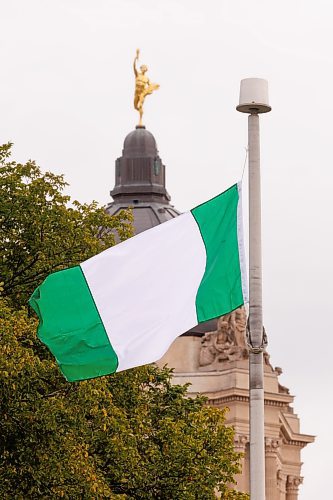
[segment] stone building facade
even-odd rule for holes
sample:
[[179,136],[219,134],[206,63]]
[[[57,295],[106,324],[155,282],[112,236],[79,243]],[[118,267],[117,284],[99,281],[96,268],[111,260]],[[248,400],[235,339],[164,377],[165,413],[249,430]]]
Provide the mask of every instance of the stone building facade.
[[[164,357],[158,362],[162,367],[165,363],[174,368],[174,382],[178,384],[191,383],[189,395],[203,394],[208,397],[208,404],[218,407],[229,407],[227,423],[235,428],[235,449],[244,453],[242,473],[237,478],[237,488],[241,491],[249,491],[249,382],[248,353],[246,345],[246,312],[243,307],[232,313],[196,326],[175,340]],[[165,178],[165,167],[158,153],[155,137],[141,125],[126,136],[121,157],[116,160],[115,173],[115,185],[110,193],[114,201],[107,205],[106,211],[112,215],[129,206],[133,208],[135,232],[137,234],[177,216],[181,213],[170,204],[171,199],[166,189]],[[265,399],[265,430],[266,496],[267,500],[297,500],[299,486],[302,482],[301,469],[301,448],[314,441],[314,437],[300,433],[300,422],[292,407],[294,397],[279,382],[280,368],[271,366],[269,355],[265,352],[265,371],[264,375]]]
[[[244,454],[242,472],[237,478],[237,489],[244,492],[249,492],[249,378],[248,355],[245,336],[246,322],[246,310],[242,308],[218,319],[216,331],[207,332],[202,336],[186,336],[177,338],[166,354],[159,362],[161,366],[167,364],[175,369],[174,383],[184,384],[190,382],[190,395],[205,394],[208,398],[208,404],[222,408],[227,406],[229,410],[226,423],[233,426],[235,430],[235,449]],[[288,389],[279,383],[279,376],[282,372],[281,368],[271,366],[269,355],[265,352],[264,383],[265,395],[264,399],[265,411],[265,453],[266,475],[266,498],[270,500],[297,500],[299,486],[303,480],[301,473],[301,448],[314,441],[314,437],[300,433],[300,422],[292,407],[294,397],[290,394]]]

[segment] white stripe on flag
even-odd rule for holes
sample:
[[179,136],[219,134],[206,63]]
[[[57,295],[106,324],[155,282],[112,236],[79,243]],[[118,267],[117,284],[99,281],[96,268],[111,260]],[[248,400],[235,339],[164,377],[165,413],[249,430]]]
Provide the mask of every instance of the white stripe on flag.
[[197,291],[204,273],[206,264],[206,251],[196,222],[190,211],[138,235],[86,261],[81,265],[110,341],[119,359],[118,371],[158,360],[165,352],[175,338],[197,324],[197,319],[195,303]]

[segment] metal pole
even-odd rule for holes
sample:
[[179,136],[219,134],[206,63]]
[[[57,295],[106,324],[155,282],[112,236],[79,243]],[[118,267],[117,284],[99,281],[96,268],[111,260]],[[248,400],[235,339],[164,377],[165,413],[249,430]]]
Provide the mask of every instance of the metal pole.
[[249,360],[250,421],[250,500],[265,500],[265,467],[264,444],[264,399],[263,346],[262,291],[261,237],[261,198],[260,163],[259,115],[255,112],[249,115],[248,122],[249,173],[249,294],[250,298],[249,307],[249,345],[250,349]]
[[268,81],[258,78],[248,78],[241,81],[239,104],[236,109],[241,112],[249,114],[248,125],[249,182],[249,317],[247,335],[249,350],[249,384],[250,406],[250,494],[251,500],[265,500],[265,470],[264,437],[264,387],[263,352],[266,345],[266,336],[263,328],[262,307],[262,275],[261,252],[261,201],[260,166],[259,114],[272,111],[268,101]]

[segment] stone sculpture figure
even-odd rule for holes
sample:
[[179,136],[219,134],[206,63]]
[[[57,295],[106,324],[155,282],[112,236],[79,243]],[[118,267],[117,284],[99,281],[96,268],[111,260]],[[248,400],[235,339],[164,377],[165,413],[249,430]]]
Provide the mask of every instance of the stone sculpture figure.
[[202,340],[202,344],[199,357],[199,366],[201,370],[211,371],[221,369],[223,361],[232,361],[248,358],[248,351],[246,345],[245,338],[246,324],[247,318],[245,308],[242,307],[230,313],[220,317],[217,323],[217,330],[205,334]]
[[138,111],[140,116],[139,127],[142,127],[143,106],[144,102],[146,96],[152,94],[152,92],[159,88],[159,84],[151,83],[149,79],[146,75],[148,69],[146,65],[141,65],[139,71],[137,68],[137,62],[139,58],[140,52],[137,48],[136,55],[134,61],[133,66],[135,77],[135,87],[134,104],[134,108]]

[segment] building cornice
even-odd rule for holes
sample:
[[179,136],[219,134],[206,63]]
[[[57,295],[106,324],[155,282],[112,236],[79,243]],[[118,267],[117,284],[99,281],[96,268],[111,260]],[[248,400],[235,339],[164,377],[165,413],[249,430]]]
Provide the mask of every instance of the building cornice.
[[280,413],[279,417],[281,425],[281,431],[283,438],[285,444],[302,447],[302,448],[308,444],[314,442],[316,436],[304,434],[294,432],[291,427],[287,420],[287,419],[283,413]]
[[[229,389],[215,393],[205,393],[208,398],[208,404],[212,406],[218,406],[222,404],[226,404],[229,402],[238,401],[248,403],[249,399],[249,393],[248,389],[242,389],[232,388],[234,389]],[[267,406],[273,406],[282,408],[286,410],[293,401],[294,397],[288,394],[280,393],[275,393],[265,392],[264,397],[264,404]]]

